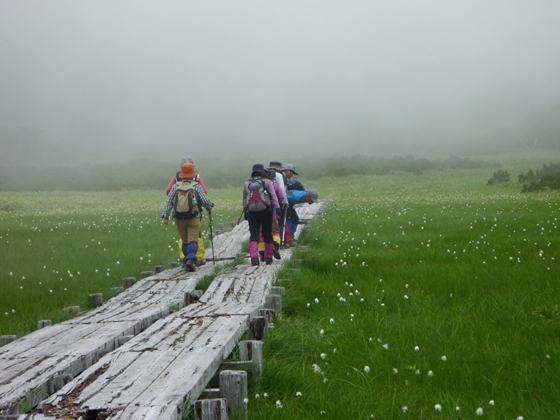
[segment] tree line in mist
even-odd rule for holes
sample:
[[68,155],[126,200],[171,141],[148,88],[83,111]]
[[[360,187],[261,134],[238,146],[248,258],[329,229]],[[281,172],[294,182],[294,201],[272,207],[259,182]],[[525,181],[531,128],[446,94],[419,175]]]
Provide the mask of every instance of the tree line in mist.
[[[57,166],[40,168],[29,166],[9,167],[5,165],[0,165],[0,191],[107,191],[141,189],[164,189],[179,168],[179,161],[176,168],[167,163],[143,159],[119,164],[83,164],[75,167]],[[296,168],[302,180],[312,180],[330,176],[337,177],[352,175],[385,175],[392,171],[402,171],[421,175],[424,171],[451,168],[470,168],[495,167],[500,164],[481,160],[454,156],[444,159],[415,158],[411,155],[405,156],[381,157],[363,156],[302,159],[302,163],[296,163]],[[250,175],[252,164],[261,162],[266,166],[269,162],[245,161],[235,161],[223,162],[196,160],[196,168],[203,176],[206,185],[210,188],[224,188],[242,185]]]

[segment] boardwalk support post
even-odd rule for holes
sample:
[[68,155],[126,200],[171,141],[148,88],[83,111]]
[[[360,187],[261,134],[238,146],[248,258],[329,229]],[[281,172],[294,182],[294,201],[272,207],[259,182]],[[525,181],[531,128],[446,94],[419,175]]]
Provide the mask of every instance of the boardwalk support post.
[[242,415],[246,414],[246,409],[245,400],[247,397],[247,372],[243,371],[237,371],[225,370],[220,373],[220,394],[221,398],[225,398],[227,400],[228,410],[230,415]]
[[135,284],[137,281],[135,277],[127,277],[123,279],[123,285],[124,289],[127,289]]
[[214,399],[198,400],[194,404],[195,420],[229,420],[227,402],[227,400],[223,398]]
[[262,341],[266,336],[268,332],[268,321],[266,317],[258,316],[253,318],[250,322],[249,327],[249,340],[258,340]]
[[38,323],[38,329],[41,329],[48,326],[52,326],[52,321],[50,320],[39,320]]
[[1,347],[17,339],[17,336],[15,335],[2,335],[4,336],[0,336],[0,347]]
[[101,293],[96,293],[94,294],[90,294],[89,297],[93,307],[97,307],[102,305],[103,303],[103,294]]
[[239,342],[239,355],[241,361],[252,361],[252,373],[255,378],[259,378],[262,376],[263,346],[263,342],[256,340],[247,340]]
[[273,309],[275,310],[278,317],[281,317],[282,305],[282,296],[279,294],[269,294],[269,295],[265,297],[265,308],[269,309]]

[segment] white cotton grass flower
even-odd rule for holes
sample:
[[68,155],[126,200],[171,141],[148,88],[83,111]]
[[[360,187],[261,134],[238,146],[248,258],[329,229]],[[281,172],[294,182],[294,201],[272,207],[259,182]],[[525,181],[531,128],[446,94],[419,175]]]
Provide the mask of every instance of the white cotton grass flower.
[[441,358],[442,361],[447,361],[447,359],[445,355],[444,354]]
[[495,404],[494,400],[490,400],[489,403],[490,406],[494,406]]
[[393,368],[392,370],[394,374],[398,374],[398,369],[397,368]]
[[299,391],[297,391],[295,395],[297,397],[301,397],[302,395],[303,394]]
[[334,324],[335,321],[332,317],[330,320],[330,324]]
[[276,408],[279,409],[283,408],[283,406],[280,400],[277,400],[276,403]]
[[384,344],[381,346],[387,350],[389,350],[389,345],[388,344]]
[[408,411],[408,407],[407,406],[403,406],[402,408],[402,412],[405,413],[409,412]]
[[431,369],[428,373],[429,378],[430,377],[433,377],[434,375],[433,371]]
[[327,357],[326,353],[321,353],[320,355],[321,359],[325,360]]
[[320,335],[324,335],[324,329],[321,329],[320,331]]
[[476,413],[478,416],[482,416],[484,413],[483,409],[481,408],[483,407],[479,407],[478,409],[477,407]]
[[263,395],[264,398],[268,398],[268,394],[265,392]]
[[371,372],[370,371],[370,367],[366,365],[364,368],[364,372],[367,373]]
[[260,395],[258,393],[255,395],[255,399],[260,399]]
[[435,404],[434,409],[436,410],[434,411],[441,412],[442,410],[442,406],[439,404]]
[[415,346],[414,349],[415,352],[418,352],[420,350],[419,346]]
[[460,406],[456,406],[455,409],[456,412],[460,412],[461,409]]
[[244,398],[243,403],[246,405],[248,405],[249,399],[248,398]]
[[518,416],[516,420],[524,420],[523,416]]

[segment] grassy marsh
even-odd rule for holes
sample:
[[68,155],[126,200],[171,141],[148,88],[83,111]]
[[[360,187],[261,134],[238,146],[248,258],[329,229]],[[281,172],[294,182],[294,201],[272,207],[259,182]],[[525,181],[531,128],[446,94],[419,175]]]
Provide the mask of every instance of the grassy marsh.
[[[482,409],[484,418],[560,418],[560,321],[558,306],[560,302],[558,222],[560,195],[557,191],[523,195],[517,183],[486,187],[492,168],[431,171],[418,175],[396,171],[384,176],[370,175],[320,178],[303,184],[319,191],[321,198],[333,200],[325,216],[308,224],[299,244],[310,246],[308,252],[294,251],[304,262],[300,272],[281,270],[279,277],[293,279],[283,300],[284,312],[265,344],[264,376],[260,382],[249,385],[248,419],[313,419],[476,418]],[[3,260],[0,275],[0,334],[24,334],[34,330],[39,319],[63,320],[62,307],[84,304],[88,293],[103,292],[107,300],[110,287],[120,286],[123,277],[134,276],[177,258],[175,227],[162,227],[159,218],[165,197],[161,191],[90,193],[0,193],[0,254]],[[239,189],[222,189],[209,192],[215,202],[214,223],[228,223],[239,217]],[[541,162],[518,160],[509,169],[513,174],[540,166]]]

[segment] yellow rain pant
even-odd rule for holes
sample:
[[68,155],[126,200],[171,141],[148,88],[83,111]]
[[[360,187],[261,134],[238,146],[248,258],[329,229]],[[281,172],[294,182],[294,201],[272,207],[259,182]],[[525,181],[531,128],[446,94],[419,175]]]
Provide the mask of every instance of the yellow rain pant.
[[[196,254],[197,261],[199,262],[203,260],[205,255],[205,250],[203,238],[199,237],[198,240],[198,250]],[[182,251],[182,241],[180,237],[178,243],[181,261],[182,260],[184,259],[184,255]]]

